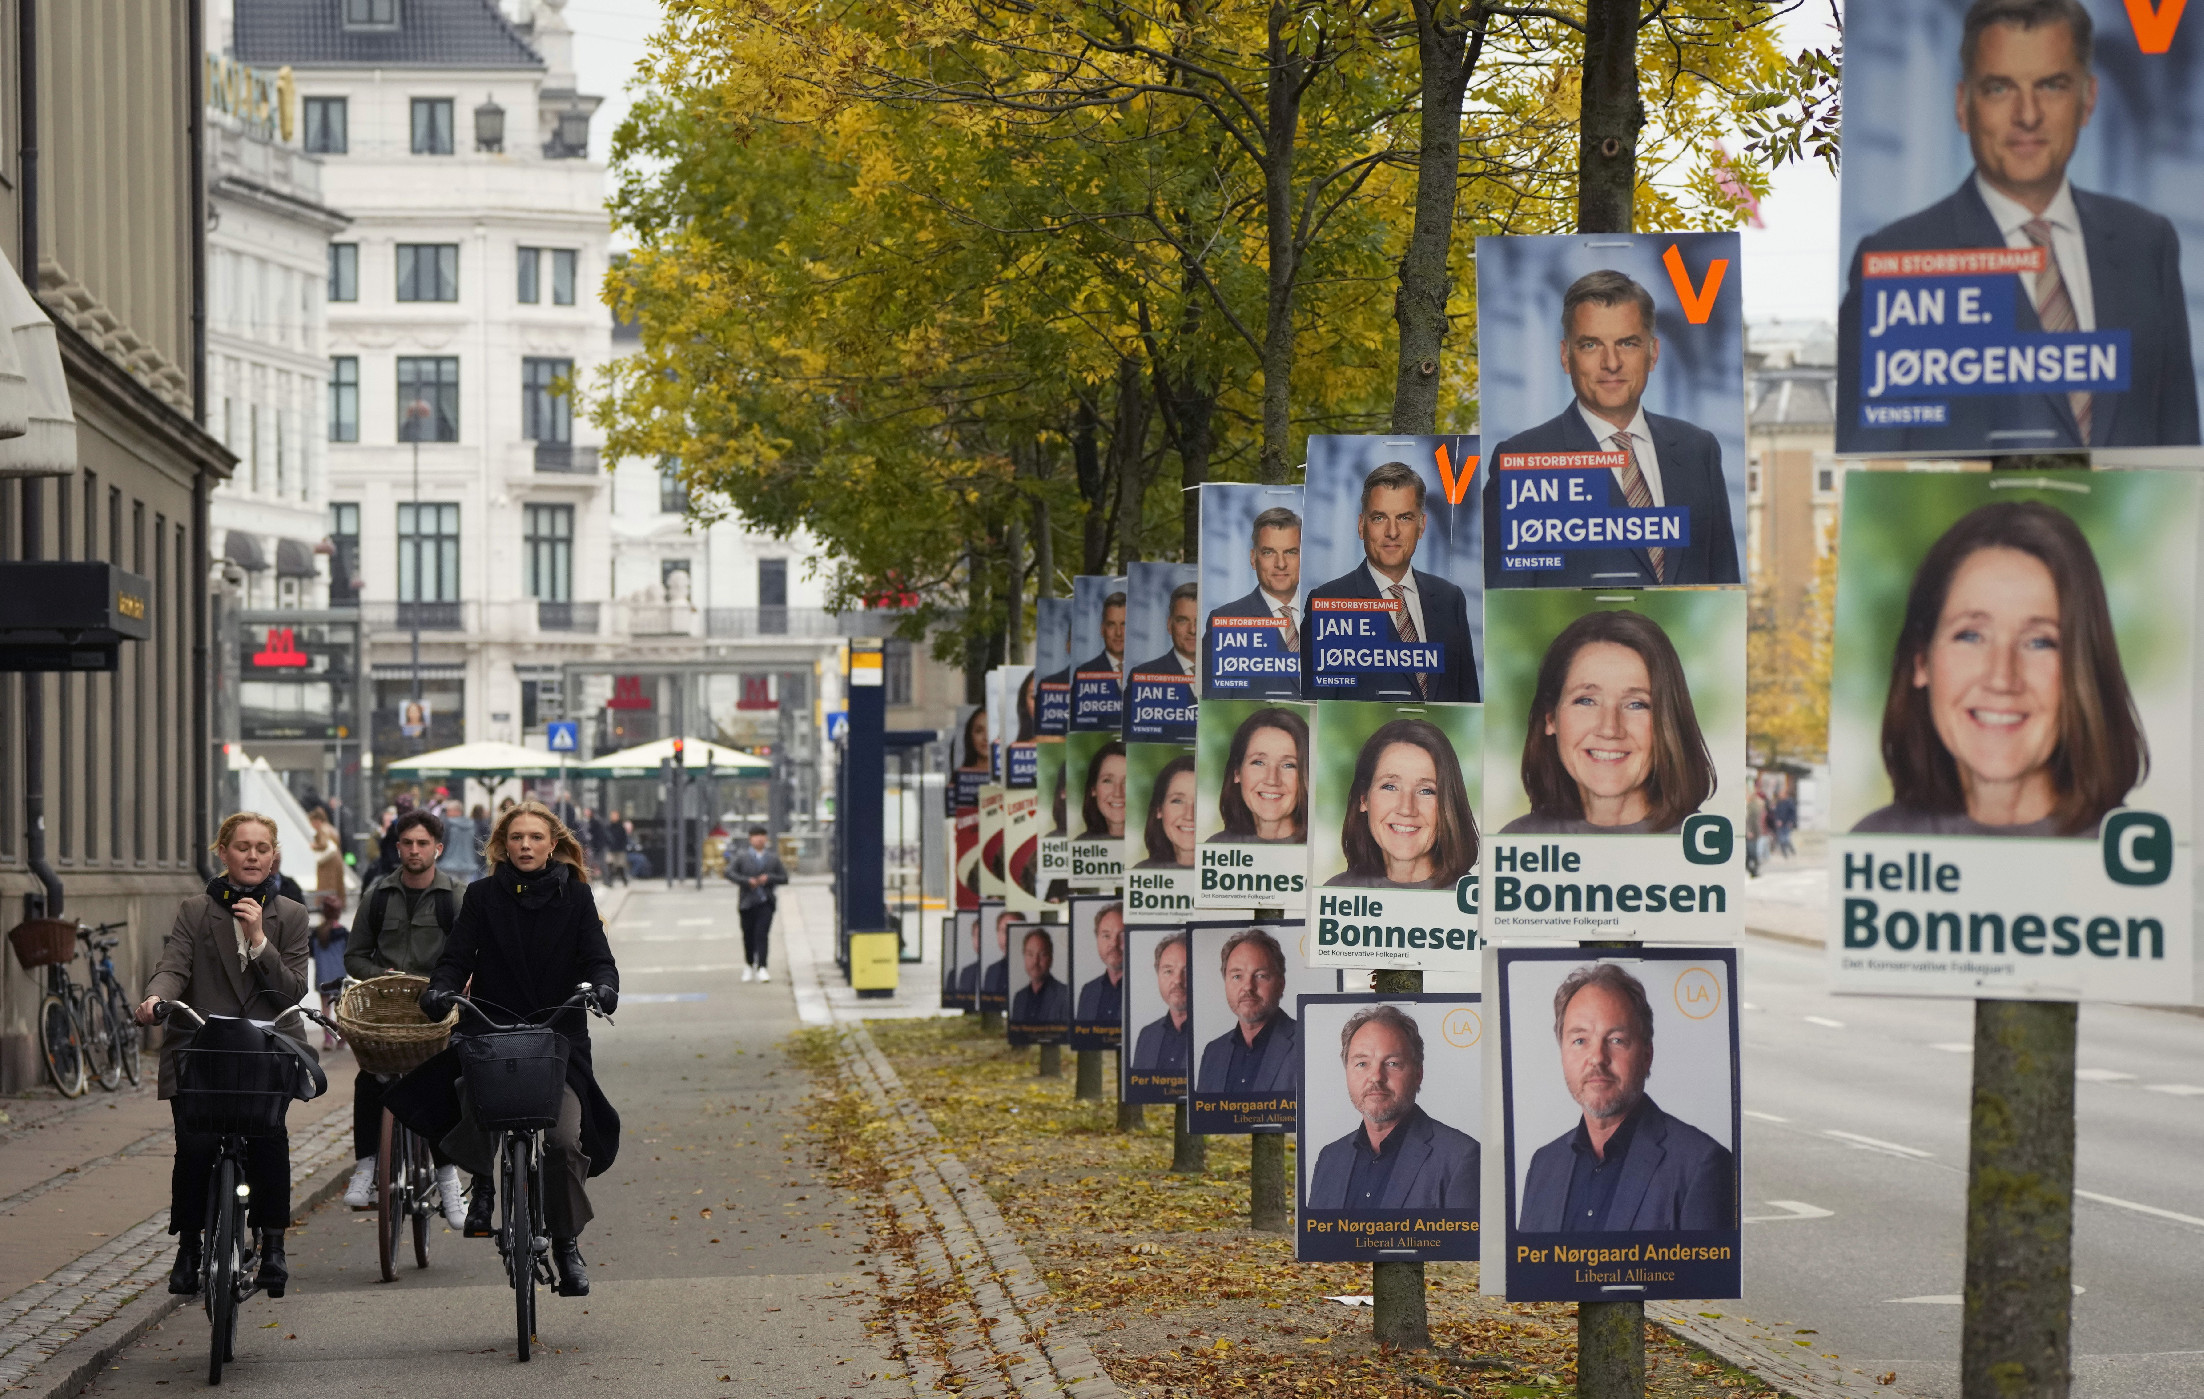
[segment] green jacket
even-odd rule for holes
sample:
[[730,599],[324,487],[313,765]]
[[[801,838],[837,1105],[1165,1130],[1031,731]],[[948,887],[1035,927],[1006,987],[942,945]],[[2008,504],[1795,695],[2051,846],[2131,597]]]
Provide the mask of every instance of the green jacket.
[[[442,955],[448,924],[441,916],[448,901],[448,919],[456,923],[466,890],[465,880],[439,868],[408,919],[404,891],[397,870],[378,878],[364,888],[346,948],[345,965],[348,975],[363,980],[397,971],[425,976],[434,970]],[[380,926],[373,926],[377,892],[387,886],[392,891],[382,902]]]

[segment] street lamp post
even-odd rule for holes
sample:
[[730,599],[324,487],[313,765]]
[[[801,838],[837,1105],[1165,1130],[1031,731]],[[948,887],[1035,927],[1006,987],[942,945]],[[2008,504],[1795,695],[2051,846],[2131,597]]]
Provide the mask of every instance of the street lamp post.
[[[405,411],[405,432],[412,445],[413,590],[415,594],[411,614],[411,698],[417,705],[422,698],[422,681],[420,665],[422,581],[422,549],[423,525],[420,509],[421,500],[419,447],[424,426],[433,416],[433,410],[426,400],[418,398],[409,403]],[[425,748],[426,724],[424,720],[421,741],[415,751]]]

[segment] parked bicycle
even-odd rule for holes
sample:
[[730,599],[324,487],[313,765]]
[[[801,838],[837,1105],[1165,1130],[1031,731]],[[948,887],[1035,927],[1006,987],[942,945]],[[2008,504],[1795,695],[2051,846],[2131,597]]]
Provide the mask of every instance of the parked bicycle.
[[[217,1136],[217,1155],[206,1196],[200,1290],[210,1327],[208,1384],[220,1385],[224,1365],[234,1359],[238,1309],[257,1287],[254,1236],[248,1222],[252,1187],[246,1181],[247,1139],[283,1133],[286,1109],[294,1099],[318,1097],[327,1087],[327,1079],[313,1059],[262,1022],[201,1014],[182,1001],[160,1001],[153,1010],[157,1022],[178,1011],[188,1015],[198,1026],[190,1044],[178,1051],[176,1099],[179,1128]],[[302,1006],[290,1008],[327,1028],[330,1022]]]
[[[40,918],[26,920],[8,934],[19,963],[27,972],[42,973],[45,986],[36,1015],[40,1052],[50,1079],[64,1098],[77,1098],[88,1088],[88,1070],[111,1088],[116,1071],[110,1057],[113,1040],[105,1005],[94,1006],[86,990],[71,979],[68,968],[76,956],[76,925],[64,919]],[[104,1058],[94,1063],[95,1045]]]
[[[75,930],[91,973],[90,984],[85,993],[87,1006],[96,1003],[100,1008],[97,1018],[86,1016],[83,1025],[91,1062],[103,1087],[114,1091],[124,1077],[134,1086],[141,1082],[141,1031],[132,1019],[130,999],[119,981],[110,952],[121,943],[120,931],[127,929],[127,919],[87,927],[80,923]],[[101,1022],[107,1027],[104,1051],[101,1042]],[[104,1072],[98,1069],[103,1062],[107,1066]]]
[[494,1235],[514,1294],[518,1360],[529,1362],[535,1333],[537,1286],[552,1284],[551,1239],[546,1225],[542,1193],[545,1132],[555,1126],[566,1086],[567,1042],[547,1021],[576,1006],[609,1021],[597,1003],[596,988],[585,982],[564,1003],[517,1022],[503,1025],[466,996],[454,996],[455,1003],[471,1008],[492,1029],[458,1039],[462,1073],[476,1125],[495,1136],[496,1178],[501,1215]]

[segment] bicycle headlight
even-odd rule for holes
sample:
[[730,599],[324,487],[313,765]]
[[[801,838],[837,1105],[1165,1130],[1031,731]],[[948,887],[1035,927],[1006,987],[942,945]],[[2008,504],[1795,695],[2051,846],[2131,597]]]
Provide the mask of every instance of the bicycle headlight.
[[250,1186],[244,1183],[239,1183],[235,1188],[236,1197],[240,1200],[244,1200],[249,1199],[251,1193]]

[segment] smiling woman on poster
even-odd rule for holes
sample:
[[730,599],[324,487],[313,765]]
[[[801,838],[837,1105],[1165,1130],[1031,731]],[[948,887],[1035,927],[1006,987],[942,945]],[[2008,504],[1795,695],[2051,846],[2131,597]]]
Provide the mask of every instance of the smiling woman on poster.
[[1122,838],[1126,820],[1126,747],[1121,741],[1113,740],[1099,747],[1089,766],[1085,777],[1083,812],[1085,828],[1077,838],[1084,841]]
[[1537,674],[1521,762],[1521,779],[1533,811],[1503,826],[1501,834],[1664,834],[1674,832],[1715,793],[1714,763],[1699,725],[1683,667],[1671,640],[1656,621],[1638,613],[1610,610],[1587,613],[1569,624],[1548,647]]
[[986,706],[976,706],[966,720],[963,731],[962,760],[959,765],[959,771],[991,772],[992,768],[987,721]]
[[1853,826],[1854,833],[2089,838],[2148,770],[2147,746],[2119,655],[2103,580],[2090,545],[2070,517],[2039,502],[1998,502],[1962,516],[1929,550],[1915,574],[1894,653],[1880,744],[1894,799]]
[[1225,769],[1226,778],[1218,801],[1223,830],[1209,838],[1210,844],[1300,844],[1306,840],[1308,792],[1304,775],[1307,766],[1308,728],[1305,718],[1288,708],[1267,707],[1250,714],[1233,734]]
[[1191,868],[1195,864],[1196,796],[1195,759],[1189,754],[1173,758],[1157,775],[1152,788],[1143,840],[1148,857],[1134,867],[1138,869]]
[[1327,886],[1405,889],[1449,889],[1478,862],[1479,836],[1454,745],[1438,727],[1423,719],[1396,719],[1380,727],[1362,747],[1356,765],[1340,842],[1349,868],[1326,882]]

